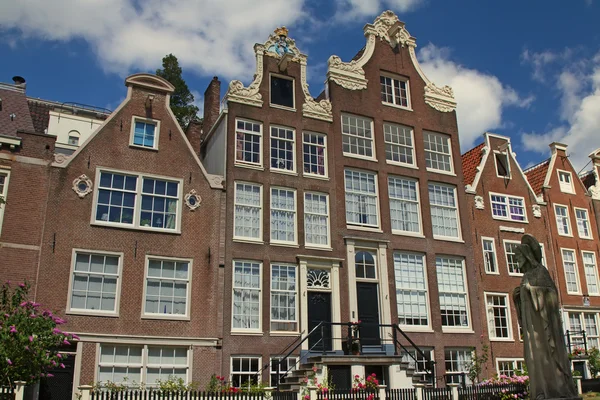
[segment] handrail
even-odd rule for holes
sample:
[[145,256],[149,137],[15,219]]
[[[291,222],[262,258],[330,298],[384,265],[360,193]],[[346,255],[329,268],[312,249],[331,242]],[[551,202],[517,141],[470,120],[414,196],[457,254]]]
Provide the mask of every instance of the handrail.
[[[277,357],[280,356],[288,350],[297,340],[301,338],[305,331],[302,331],[296,338],[281,351],[277,354]],[[270,367],[271,363],[270,359],[269,358],[269,362],[262,367],[253,377],[257,377],[269,367]],[[281,361],[280,359],[279,364]]]

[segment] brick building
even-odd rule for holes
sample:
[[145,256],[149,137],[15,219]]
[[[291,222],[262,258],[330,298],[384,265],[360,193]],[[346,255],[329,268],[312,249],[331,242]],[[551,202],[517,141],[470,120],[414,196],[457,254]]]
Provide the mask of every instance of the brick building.
[[[567,145],[553,142],[550,146],[552,153],[549,159],[526,170],[526,174],[536,194],[547,204],[549,232],[551,245],[547,252],[553,252],[556,263],[556,281],[563,310],[563,320],[567,334],[567,339],[572,349],[576,346],[599,347],[599,337],[600,288],[598,278],[598,229],[596,213],[594,209],[593,200],[567,156]],[[574,368],[584,371],[586,362],[574,360]]]
[[481,332],[487,332],[486,338],[489,343],[490,371],[510,376],[523,368],[523,343],[520,336],[520,330],[512,297],[513,288],[520,286],[522,274],[516,261],[514,251],[515,246],[520,244],[521,237],[525,232],[534,235],[543,247],[544,264],[556,281],[556,273],[554,255],[550,250],[552,241],[549,230],[546,204],[534,192],[515,157],[510,138],[490,133],[484,133],[484,142],[462,155],[462,161],[473,237],[476,274],[479,285],[478,300],[481,306]]
[[[415,56],[416,41],[389,10],[365,27],[366,45],[350,63],[335,56],[330,57],[325,91],[314,100],[306,82],[307,57],[298,50],[285,28],[278,28],[264,44],[255,44],[256,74],[249,86],[233,80],[225,96],[223,109],[212,128],[207,124],[200,157],[210,174],[224,175],[226,192],[222,370],[236,384],[251,379],[274,380],[268,362],[294,342],[300,342],[316,325],[320,328],[301,344],[297,357],[324,353],[328,355],[310,360],[324,364],[338,387],[348,383],[351,373],[375,372],[394,388],[408,385],[400,357],[392,358],[394,326],[399,326],[424,352],[425,358],[410,349],[418,361],[416,374],[424,373],[428,359],[437,361],[435,372],[440,380],[447,374],[450,381],[459,381],[472,347],[480,345],[480,318],[466,195],[464,191],[454,99],[450,87],[438,88],[423,75]],[[358,358],[345,358],[348,322],[360,320],[362,355]],[[287,360],[282,370],[294,363]]]

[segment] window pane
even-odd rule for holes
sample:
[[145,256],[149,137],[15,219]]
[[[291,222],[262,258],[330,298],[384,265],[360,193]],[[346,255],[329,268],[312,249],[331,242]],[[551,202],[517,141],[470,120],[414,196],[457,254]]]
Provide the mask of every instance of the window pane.
[[344,153],[347,153],[371,158],[374,157],[374,153],[371,126],[371,120],[369,119],[356,116],[342,115],[342,143]]
[[234,261],[234,268],[233,297],[233,328],[244,329],[259,329],[260,325],[260,270],[261,266],[259,263],[248,261]]
[[294,106],[294,80],[271,76],[271,104],[274,104],[286,107],[293,108]]
[[376,185],[376,175],[364,172],[351,170],[346,170],[345,174],[346,222],[349,224],[364,225],[378,227],[378,215]]
[[242,183],[236,183],[235,198],[234,236],[247,238],[260,239],[262,209],[261,208],[261,187],[257,185]]
[[329,218],[328,213],[329,209],[328,204],[328,195],[315,193],[305,193],[304,208],[305,232],[305,243],[320,246],[329,246]]
[[450,172],[453,170],[452,165],[452,161],[450,149],[450,137],[446,135],[424,131],[424,143],[426,163],[426,167],[432,169]]
[[417,233],[421,232],[420,223],[420,213],[417,190],[417,182],[411,179],[390,177],[389,176],[388,181],[390,212],[392,230]]
[[429,325],[428,316],[428,294],[425,276],[424,256],[419,254],[407,253],[394,253],[394,267],[396,283],[397,308],[398,312],[399,324],[404,325],[410,325],[425,326]]
[[436,265],[442,322],[442,326],[456,327],[466,327],[469,325],[468,320],[468,311],[466,287],[464,276],[464,268],[462,259],[447,257],[436,257]]

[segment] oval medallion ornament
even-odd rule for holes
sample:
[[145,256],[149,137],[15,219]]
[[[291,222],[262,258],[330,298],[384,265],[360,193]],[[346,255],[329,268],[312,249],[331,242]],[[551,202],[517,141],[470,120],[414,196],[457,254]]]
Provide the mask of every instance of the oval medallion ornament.
[[77,194],[80,198],[84,198],[87,194],[91,193],[93,188],[93,184],[91,180],[84,174],[81,175],[73,181],[72,188]]
[[184,196],[184,200],[187,207],[192,211],[193,211],[199,207],[202,201],[201,197],[200,197],[194,189],[191,190],[191,191]]

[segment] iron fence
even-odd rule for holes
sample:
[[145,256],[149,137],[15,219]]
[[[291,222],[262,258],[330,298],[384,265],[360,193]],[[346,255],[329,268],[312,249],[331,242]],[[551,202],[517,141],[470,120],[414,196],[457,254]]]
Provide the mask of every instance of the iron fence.
[[386,390],[386,400],[416,400],[416,388],[407,388],[405,389],[392,389]]
[[452,392],[451,388],[422,388],[423,400],[452,400]]
[[458,392],[459,396],[459,400],[500,400],[504,394],[519,394],[524,392],[527,390],[527,386],[523,384],[513,383],[508,384],[486,385],[469,386],[464,388],[459,388]]

